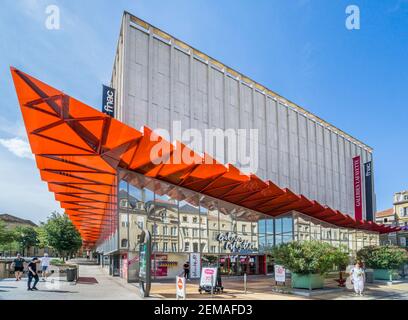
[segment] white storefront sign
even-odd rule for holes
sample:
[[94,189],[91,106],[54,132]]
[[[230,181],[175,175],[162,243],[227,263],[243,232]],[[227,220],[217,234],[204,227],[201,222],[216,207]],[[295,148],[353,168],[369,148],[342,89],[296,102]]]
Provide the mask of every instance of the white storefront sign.
[[398,240],[400,240],[400,246],[405,247],[406,247],[406,238],[404,237],[402,237]]
[[222,232],[217,235],[217,238],[216,238],[218,242],[223,243],[223,246],[225,250],[230,250],[231,252],[242,253],[248,253],[252,252],[257,250],[256,249],[255,244],[250,242],[250,241],[243,238],[244,237],[239,236],[233,232],[228,232],[226,233]]
[[201,261],[200,254],[198,253],[191,253],[190,256],[190,278],[192,279],[196,279],[200,278]]
[[275,265],[274,267],[275,275],[275,281],[278,282],[285,282],[285,268],[283,266],[279,265]]
[[177,276],[176,279],[176,298],[179,299],[185,299],[186,297],[186,279],[183,277]]
[[217,268],[204,267],[202,269],[200,281],[200,286],[203,287],[209,286],[209,287],[213,286],[213,288],[216,284],[217,274]]

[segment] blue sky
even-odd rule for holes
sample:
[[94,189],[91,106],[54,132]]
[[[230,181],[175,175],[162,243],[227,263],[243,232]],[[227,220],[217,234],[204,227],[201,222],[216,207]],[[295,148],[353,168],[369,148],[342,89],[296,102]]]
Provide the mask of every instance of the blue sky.
[[[199,0],[190,1],[125,0],[111,1],[103,0],[71,1],[53,0],[3,0],[0,17],[0,211],[37,221],[44,220],[52,210],[58,210],[59,206],[41,179],[26,144],[26,137],[9,70],[11,64],[97,108],[101,100],[101,83],[109,83],[122,14],[125,9],[270,88],[366,143],[374,148],[375,182],[378,210],[391,207],[393,192],[408,189],[407,149],[408,97],[408,0],[361,1],[293,0],[289,1]],[[361,29],[352,31],[345,29],[345,8],[351,4],[359,5],[361,13]],[[46,6],[57,4],[61,12],[61,30],[51,30],[45,28]]]

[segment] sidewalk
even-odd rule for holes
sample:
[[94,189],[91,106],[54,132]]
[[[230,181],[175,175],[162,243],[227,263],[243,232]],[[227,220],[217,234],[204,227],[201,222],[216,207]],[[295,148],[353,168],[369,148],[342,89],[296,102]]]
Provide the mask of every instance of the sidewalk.
[[[262,277],[248,277],[247,289],[247,293],[244,292],[244,286],[242,278],[237,278],[223,279],[224,294],[214,294],[212,298],[208,293],[199,294],[198,290],[199,284],[199,280],[192,280],[188,281],[186,287],[187,299],[197,300],[212,299],[222,300],[226,299],[243,300],[241,299],[252,300],[384,300],[388,299],[393,300],[408,300],[408,281],[398,284],[394,284],[390,286],[384,283],[377,283],[366,285],[365,296],[355,296],[353,291],[338,288],[336,284],[331,283],[331,281],[326,281],[326,286],[324,290],[314,291],[311,296],[307,296],[290,293],[281,293],[273,291],[274,286],[272,277],[260,276]],[[152,293],[163,299],[175,299],[175,281],[163,281],[159,283],[155,281],[152,285]],[[292,291],[292,289],[287,287],[288,291]]]
[[50,276],[45,283],[40,281],[37,286],[40,291],[27,291],[27,278],[24,278],[20,281],[15,281],[15,279],[8,279],[0,280],[0,300],[140,300],[138,289],[119,278],[110,277],[98,265],[80,265],[80,269],[79,273],[81,281],[76,284],[73,282],[67,282],[66,277]]
[[329,300],[408,300],[408,281],[406,280],[401,283],[389,285],[383,282],[374,282],[376,283],[366,285],[364,295],[362,296],[355,296],[352,291],[345,291],[340,294],[333,294],[329,293],[321,296],[315,296],[316,299]]
[[[67,282],[65,277],[50,276],[46,282],[40,281],[38,285],[39,291],[27,291],[27,278],[17,282],[13,279],[0,280],[0,300],[140,300],[138,284],[129,284],[124,280],[118,277],[111,277],[97,265],[90,263],[84,264],[80,261],[76,261],[80,263],[79,282]],[[212,299],[217,300],[323,300],[382,300],[386,299],[395,300],[408,300],[408,281],[390,286],[384,283],[369,284],[366,288],[365,295],[361,297],[354,296],[353,292],[348,290],[331,292],[317,292],[310,297],[301,296],[293,294],[285,294],[274,292],[272,278],[266,276],[248,277],[247,293],[244,292],[243,278],[231,278],[223,279],[224,293],[211,295],[207,293],[199,294],[198,290],[199,284],[198,280],[187,281],[187,299],[200,300]],[[176,287],[175,280],[165,280],[158,282],[152,282],[150,299],[175,299],[175,291]]]

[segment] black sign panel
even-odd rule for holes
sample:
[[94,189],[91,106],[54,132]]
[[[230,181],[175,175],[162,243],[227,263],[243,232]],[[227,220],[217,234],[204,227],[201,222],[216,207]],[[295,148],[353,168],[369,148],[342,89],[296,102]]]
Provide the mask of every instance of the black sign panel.
[[111,88],[107,86],[103,85],[103,95],[102,108],[102,112],[112,117],[114,117],[115,107],[115,89]]
[[370,161],[364,164],[365,189],[366,209],[366,220],[371,221],[373,221],[374,217],[373,216],[373,191],[372,170],[372,161]]

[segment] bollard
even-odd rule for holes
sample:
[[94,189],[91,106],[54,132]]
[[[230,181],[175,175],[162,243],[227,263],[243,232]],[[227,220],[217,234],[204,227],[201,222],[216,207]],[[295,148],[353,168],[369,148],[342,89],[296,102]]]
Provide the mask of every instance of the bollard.
[[213,279],[214,281],[214,276],[212,273],[211,278],[211,298],[213,298],[214,288],[214,284],[213,286],[214,282]]
[[244,273],[244,289],[246,295],[247,293],[247,275],[248,274]]

